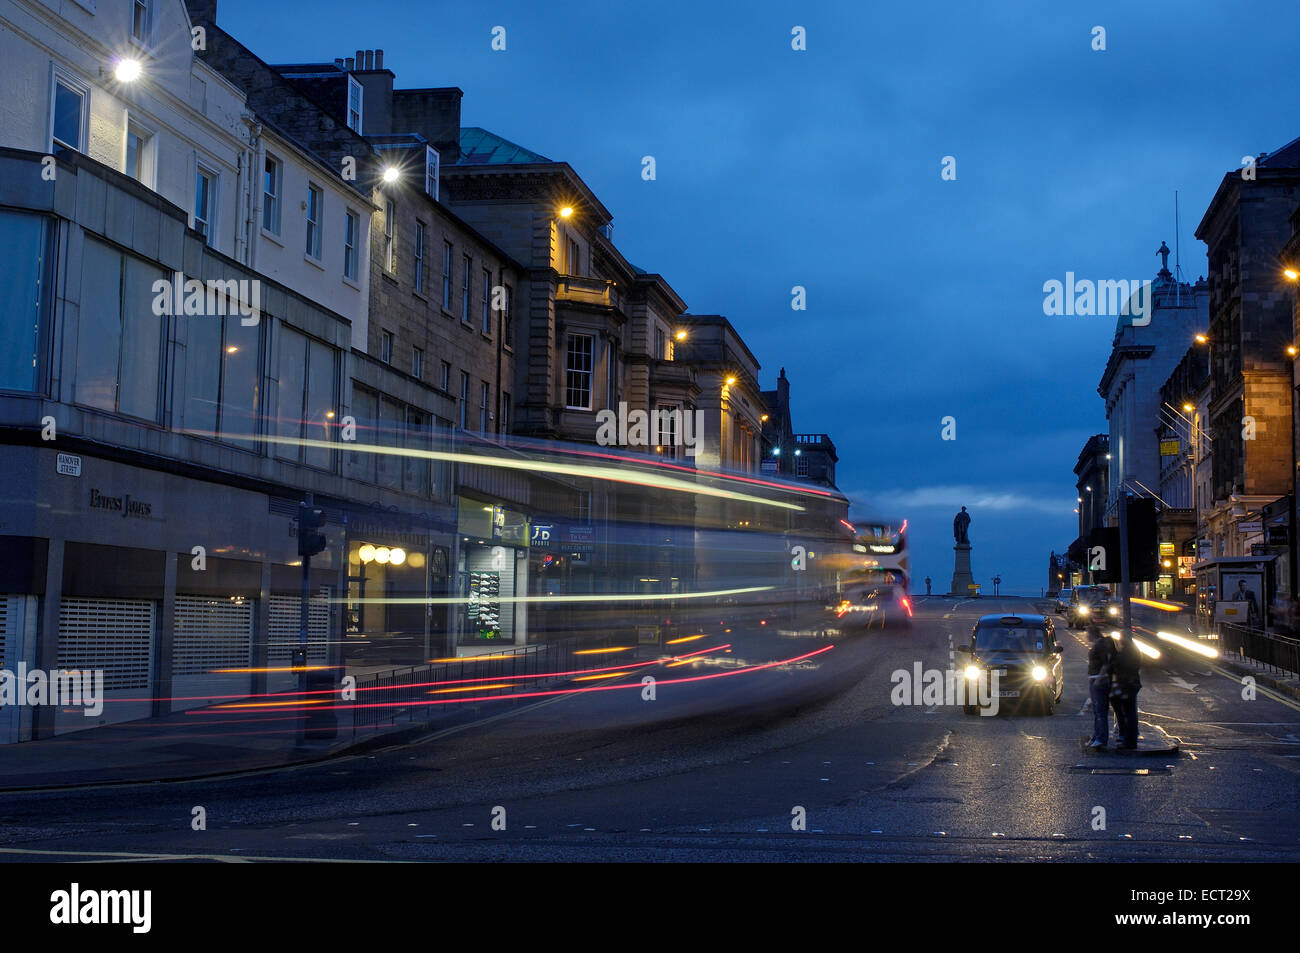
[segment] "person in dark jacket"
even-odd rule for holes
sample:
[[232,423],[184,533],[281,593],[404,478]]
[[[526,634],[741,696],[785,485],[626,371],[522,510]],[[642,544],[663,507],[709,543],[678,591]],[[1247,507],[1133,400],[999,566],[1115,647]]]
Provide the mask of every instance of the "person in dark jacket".
[[1112,663],[1116,653],[1115,642],[1103,633],[1095,623],[1087,628],[1091,644],[1088,657],[1089,691],[1094,717],[1094,730],[1088,746],[1095,749],[1106,747],[1108,743],[1109,715],[1112,678]]
[[1116,748],[1136,749],[1138,740],[1138,719],[1137,694],[1141,687],[1140,676],[1140,653],[1130,633],[1121,635],[1112,663],[1113,679],[1111,700],[1116,716],[1117,727]]

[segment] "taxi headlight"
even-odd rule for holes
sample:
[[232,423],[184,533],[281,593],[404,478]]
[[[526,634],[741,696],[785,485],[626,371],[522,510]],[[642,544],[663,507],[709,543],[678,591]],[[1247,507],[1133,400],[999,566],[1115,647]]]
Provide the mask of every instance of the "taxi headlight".
[[1108,614],[1112,616],[1118,616],[1120,613],[1118,607],[1114,606],[1110,606],[1108,609]]
[[1047,675],[1047,671],[1041,664],[1033,667],[1032,672],[1032,676],[1035,681],[1042,681],[1046,679]]
[[1081,604],[1077,608],[1079,614],[1084,615],[1090,614],[1090,608],[1086,605]]

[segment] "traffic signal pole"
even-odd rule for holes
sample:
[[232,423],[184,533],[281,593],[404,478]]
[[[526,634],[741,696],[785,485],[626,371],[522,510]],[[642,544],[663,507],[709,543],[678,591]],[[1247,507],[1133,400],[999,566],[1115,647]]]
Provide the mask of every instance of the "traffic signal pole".
[[300,634],[300,643],[295,661],[299,664],[299,689],[305,701],[307,688],[307,675],[306,666],[308,642],[309,596],[309,583],[311,556],[306,552],[306,533],[310,532],[307,515],[314,507],[314,496],[310,492],[306,494],[304,508],[300,509],[301,516],[298,529],[302,568],[301,575]]
[[1120,493],[1120,510],[1119,515],[1121,574],[1120,586],[1122,595],[1124,638],[1126,642],[1132,638],[1132,626],[1130,592],[1130,574],[1128,517],[1129,495],[1126,489]]

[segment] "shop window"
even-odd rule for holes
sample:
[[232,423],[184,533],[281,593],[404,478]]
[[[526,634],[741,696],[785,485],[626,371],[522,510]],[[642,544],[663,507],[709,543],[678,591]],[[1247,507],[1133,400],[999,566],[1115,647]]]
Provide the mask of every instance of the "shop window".
[[0,389],[27,392],[35,391],[39,384],[39,368],[42,363],[41,332],[48,308],[48,275],[50,271],[50,231],[45,217],[0,210],[0,261],[5,262],[4,276],[0,283],[0,373]]
[[278,405],[276,426],[283,442],[276,442],[276,456],[321,469],[333,469],[333,448],[329,446],[305,445],[294,442],[303,440],[331,444],[336,417],[337,391],[337,350],[285,326],[282,331]]
[[152,283],[165,277],[160,269],[89,238],[84,243],[82,266],[82,297],[78,323],[78,357],[75,373],[74,402],[155,422],[161,418],[161,381],[164,317],[154,313]]

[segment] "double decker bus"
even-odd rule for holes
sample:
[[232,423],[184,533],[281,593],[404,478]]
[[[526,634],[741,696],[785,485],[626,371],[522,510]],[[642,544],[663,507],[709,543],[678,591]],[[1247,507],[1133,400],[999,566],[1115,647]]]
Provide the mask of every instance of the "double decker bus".
[[895,521],[871,518],[853,521],[853,535],[852,548],[854,556],[852,576],[853,580],[900,585],[909,595],[911,591],[908,545],[907,540],[907,520]]

